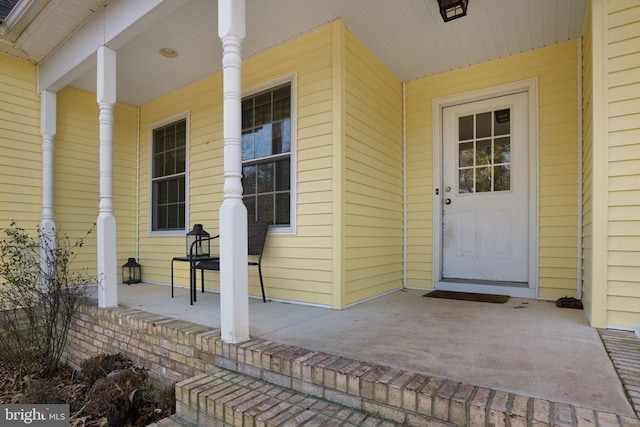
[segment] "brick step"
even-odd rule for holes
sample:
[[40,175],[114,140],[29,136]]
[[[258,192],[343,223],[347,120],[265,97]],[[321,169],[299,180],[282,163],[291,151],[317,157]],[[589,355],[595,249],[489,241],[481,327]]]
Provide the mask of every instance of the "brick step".
[[447,379],[424,375],[294,346],[284,345],[261,339],[253,339],[245,343],[237,344],[216,343],[216,365],[233,371],[246,374],[279,386],[364,412],[378,418],[409,426],[454,425],[463,426],[582,426],[610,425],[615,426],[640,426],[638,419],[629,419],[613,414],[487,388]]
[[[365,413],[354,408],[332,402],[284,387],[247,375],[221,368],[214,368],[210,373],[200,375],[176,384],[176,413],[195,422],[199,425],[212,426],[228,425],[233,426],[339,426],[368,426],[391,427],[401,424]],[[453,426],[453,424],[439,422],[422,416],[421,425],[438,426]]]
[[[84,325],[95,324],[96,328],[84,328],[70,331],[71,342],[80,348],[87,344],[79,337],[92,336],[104,338],[76,355],[71,362],[77,366],[93,352],[109,349],[114,335],[125,341],[135,330],[138,337],[128,345],[131,357],[149,360],[149,369],[163,381],[180,382],[210,372],[217,372],[220,367],[245,376],[243,380],[252,382],[258,380],[323,401],[350,408],[374,418],[411,426],[437,425],[562,427],[603,426],[640,427],[640,421],[636,416],[631,418],[611,412],[586,408],[508,392],[404,370],[319,351],[257,338],[240,343],[225,343],[218,330],[125,307],[105,310],[83,305],[79,321]],[[633,393],[638,383],[637,369],[629,376],[621,375],[627,392],[640,413],[640,399]],[[605,345],[614,340],[627,339],[629,332],[623,337],[613,332],[601,331]],[[188,407],[182,404],[183,416],[193,416]],[[207,415],[206,396],[200,409]],[[225,425],[223,421],[212,422],[211,426]],[[616,351],[607,347],[610,353],[617,355]],[[616,365],[621,374],[628,373]],[[108,324],[115,329],[105,329]],[[99,326],[96,319],[103,319]]]

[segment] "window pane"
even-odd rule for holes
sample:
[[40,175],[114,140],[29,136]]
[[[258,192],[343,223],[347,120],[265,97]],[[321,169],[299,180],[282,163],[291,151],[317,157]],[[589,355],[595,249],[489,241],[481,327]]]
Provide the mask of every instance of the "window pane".
[[273,109],[273,121],[284,120],[290,118],[291,114],[290,109],[290,85],[285,85],[287,86],[274,90],[273,95],[274,104]]
[[179,201],[179,180],[177,179],[171,179],[167,181],[168,187],[168,202],[171,203],[175,203]]
[[186,120],[181,120],[176,123],[175,128],[176,126],[176,133],[178,142],[182,141],[182,145],[184,145],[184,141],[186,140]]
[[159,129],[154,131],[154,153],[160,153],[164,151],[164,129]]
[[176,160],[175,173],[184,173],[186,170],[186,147],[185,149],[184,147],[177,150],[176,151]]
[[492,160],[491,151],[491,140],[485,140],[476,142],[476,165],[486,165],[491,164],[491,158]]
[[153,176],[154,178],[159,177],[161,177],[165,175],[164,170],[164,154],[156,154],[154,157],[154,169]]
[[276,167],[275,184],[275,191],[285,191],[290,189],[290,160],[289,159],[276,162],[275,167]]
[[247,213],[248,221],[256,221],[256,197],[254,196],[243,196],[243,201],[247,209]]
[[459,193],[473,193],[474,191],[473,173],[474,169],[463,169],[459,171]]
[[459,141],[473,139],[473,116],[459,117]]
[[242,101],[242,130],[253,128],[253,98],[249,98]]
[[185,205],[186,204],[182,203],[178,205],[178,224],[177,228],[184,228],[185,222]]
[[172,175],[176,173],[176,169],[175,165],[176,161],[175,156],[175,151],[170,151],[166,153],[165,152],[164,164],[165,162],[164,171],[164,175]]
[[510,163],[510,140],[509,136],[504,138],[496,138],[495,143],[494,163],[498,164],[499,163]]
[[157,222],[156,229],[166,229],[167,227],[167,207],[168,206],[164,205],[162,206],[158,206],[157,209]]
[[167,223],[168,221],[167,227],[173,229],[179,228],[178,227],[179,210],[177,204],[171,204],[173,205],[168,205],[167,214]]
[[483,138],[492,136],[491,130],[492,124],[492,112],[487,112],[485,113],[481,113],[476,115],[476,138]]
[[489,167],[485,167],[481,168],[476,168],[476,192],[491,192],[491,172]]
[[175,133],[175,127],[173,126],[169,126],[165,128],[165,151],[167,151],[174,150],[176,146]]
[[168,202],[167,193],[167,182],[165,181],[159,181],[153,183],[154,190],[153,193],[155,196],[156,200],[158,204],[165,204]]
[[505,109],[503,110],[495,111],[494,114],[495,119],[494,126],[494,135],[505,135],[510,133],[510,109]]
[[473,142],[469,142],[467,143],[463,143],[459,144],[459,167],[473,166],[474,154],[473,146]]
[[257,193],[260,194],[260,193],[273,192],[274,190],[274,163],[270,162],[270,163],[261,164],[257,165]]
[[277,122],[273,124],[273,153],[278,154],[288,152],[290,151],[290,120],[286,120],[281,122]]
[[183,205],[186,201],[185,182],[185,178],[184,176],[180,176],[179,178],[178,176],[178,201]]
[[247,160],[255,158],[254,151],[254,135],[252,131],[244,131],[242,134],[242,160]]
[[510,165],[504,165],[502,166],[498,166],[494,167],[494,191],[506,191],[510,190]]
[[272,155],[272,124],[266,124],[255,132],[255,153],[253,158],[258,158]]
[[254,102],[255,102],[254,115],[255,123],[253,125],[257,127],[272,121],[271,110],[271,91],[261,95],[256,96]]
[[243,194],[247,194],[251,195],[256,193],[256,165],[252,166],[247,166],[243,167],[243,176],[242,180],[243,186]]
[[269,194],[267,195],[263,195],[257,196],[257,221],[266,221],[272,223],[274,216],[274,194]]
[[275,219],[274,224],[290,224],[290,193],[280,193],[276,195],[276,208]]

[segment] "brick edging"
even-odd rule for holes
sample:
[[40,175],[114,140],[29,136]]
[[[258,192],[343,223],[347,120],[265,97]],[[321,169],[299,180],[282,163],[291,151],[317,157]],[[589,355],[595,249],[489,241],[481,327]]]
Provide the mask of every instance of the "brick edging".
[[599,329],[598,332],[607,352],[622,383],[625,393],[638,417],[640,417],[640,338],[632,332],[619,330],[609,330]]

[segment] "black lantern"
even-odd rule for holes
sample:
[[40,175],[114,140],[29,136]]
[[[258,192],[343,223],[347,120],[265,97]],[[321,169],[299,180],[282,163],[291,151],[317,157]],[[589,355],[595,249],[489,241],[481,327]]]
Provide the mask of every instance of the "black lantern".
[[141,265],[136,262],[135,258],[128,258],[128,261],[122,267],[122,281],[128,285],[137,283],[141,283]]
[[189,257],[208,257],[210,253],[210,234],[204,230],[202,224],[194,224],[193,228],[186,236],[186,255]]
[[466,16],[467,12],[468,0],[438,0],[440,13],[445,23],[461,17]]

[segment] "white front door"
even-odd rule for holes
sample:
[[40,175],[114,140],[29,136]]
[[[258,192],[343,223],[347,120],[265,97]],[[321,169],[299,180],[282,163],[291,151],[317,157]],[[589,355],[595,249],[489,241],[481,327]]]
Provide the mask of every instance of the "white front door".
[[527,93],[518,93],[444,108],[442,127],[442,256],[441,279],[437,287],[468,291],[510,293],[505,288],[529,288],[530,238],[530,220],[529,121]]

